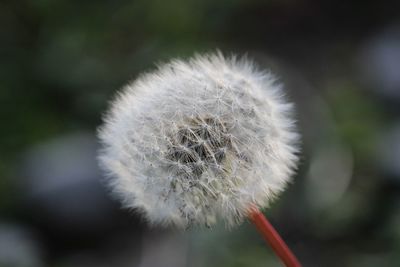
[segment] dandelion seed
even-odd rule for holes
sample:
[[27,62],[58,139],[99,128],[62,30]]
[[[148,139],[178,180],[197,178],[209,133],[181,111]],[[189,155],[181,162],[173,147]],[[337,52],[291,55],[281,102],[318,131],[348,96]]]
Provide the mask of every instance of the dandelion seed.
[[246,59],[225,58],[221,53],[195,57],[187,61],[175,60],[160,66],[153,73],[147,73],[125,86],[113,102],[99,133],[103,146],[100,155],[101,166],[107,171],[109,184],[113,191],[126,207],[141,211],[150,223],[173,224],[184,228],[192,224],[211,226],[220,218],[230,226],[237,224],[247,217],[252,207],[262,208],[269,205],[272,199],[282,192],[290,179],[297,162],[297,134],[292,117],[292,105],[285,100],[280,85],[272,74],[258,70],[252,62]]

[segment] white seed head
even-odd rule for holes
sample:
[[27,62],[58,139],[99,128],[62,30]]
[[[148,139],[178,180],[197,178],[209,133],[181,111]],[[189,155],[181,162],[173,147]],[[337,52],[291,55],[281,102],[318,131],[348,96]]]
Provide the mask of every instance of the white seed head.
[[292,105],[283,98],[281,87],[270,73],[258,71],[252,62],[246,59],[226,58],[220,53],[193,57],[188,61],[174,60],[157,68],[154,72],[145,74],[125,86],[114,102],[99,133],[103,146],[99,156],[102,168],[108,172],[108,184],[126,207],[141,211],[150,223],[173,224],[184,228],[192,224],[213,225],[220,217],[230,226],[241,222],[253,206],[260,208],[267,206],[274,197],[284,189],[296,165],[298,136],[291,117]]

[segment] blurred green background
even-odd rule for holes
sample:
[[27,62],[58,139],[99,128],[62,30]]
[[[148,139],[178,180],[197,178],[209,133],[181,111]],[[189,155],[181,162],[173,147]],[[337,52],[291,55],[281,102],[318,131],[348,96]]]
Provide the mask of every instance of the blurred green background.
[[102,185],[96,161],[97,140],[95,134],[110,97],[124,84],[142,72],[153,69],[156,63],[175,57],[187,58],[195,53],[220,50],[226,53],[246,54],[264,68],[272,69],[285,85],[289,97],[297,106],[299,127],[303,135],[302,154],[298,174],[286,192],[265,213],[305,266],[400,266],[400,1],[310,1],[272,0],[268,1],[210,0],[90,1],[8,0],[0,2],[0,119],[2,123],[0,134],[0,267],[83,266],[139,266],[143,267],[172,266],[279,266],[279,262],[248,222],[232,231],[219,226],[211,230],[193,229],[183,234],[161,229],[148,229],[139,216],[120,209],[119,204],[112,200]]

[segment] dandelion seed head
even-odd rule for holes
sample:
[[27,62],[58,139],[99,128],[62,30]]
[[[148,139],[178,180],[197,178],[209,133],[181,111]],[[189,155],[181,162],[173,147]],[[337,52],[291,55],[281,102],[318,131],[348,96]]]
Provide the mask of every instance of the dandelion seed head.
[[195,224],[210,226],[222,219],[230,226],[240,223],[245,218],[252,207],[264,208],[285,188],[296,166],[298,149],[297,144],[298,137],[292,117],[292,105],[285,100],[281,87],[272,74],[258,70],[252,62],[246,59],[225,58],[221,53],[193,57],[189,61],[175,60],[160,66],[153,72],[144,74],[124,87],[112,104],[103,126],[99,129],[99,136],[103,146],[99,156],[102,168],[108,173],[108,183],[113,192],[122,202],[124,206],[141,211],[150,223],[185,227]]

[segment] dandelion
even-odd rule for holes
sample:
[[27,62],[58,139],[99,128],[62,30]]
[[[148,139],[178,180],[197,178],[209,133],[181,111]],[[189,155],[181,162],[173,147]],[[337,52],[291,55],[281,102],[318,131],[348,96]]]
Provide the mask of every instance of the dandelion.
[[101,166],[108,174],[108,183],[113,192],[122,202],[125,207],[140,211],[150,223],[187,227],[193,224],[211,226],[219,220],[224,220],[228,226],[237,225],[249,216],[255,220],[256,211],[269,205],[273,199],[283,191],[296,167],[298,149],[296,145],[298,138],[292,117],[292,105],[285,100],[281,87],[272,74],[258,70],[252,62],[244,58],[226,58],[220,53],[194,57],[188,61],[174,60],[157,68],[154,72],[145,74],[127,85],[113,102],[99,133],[103,146],[100,155]]

